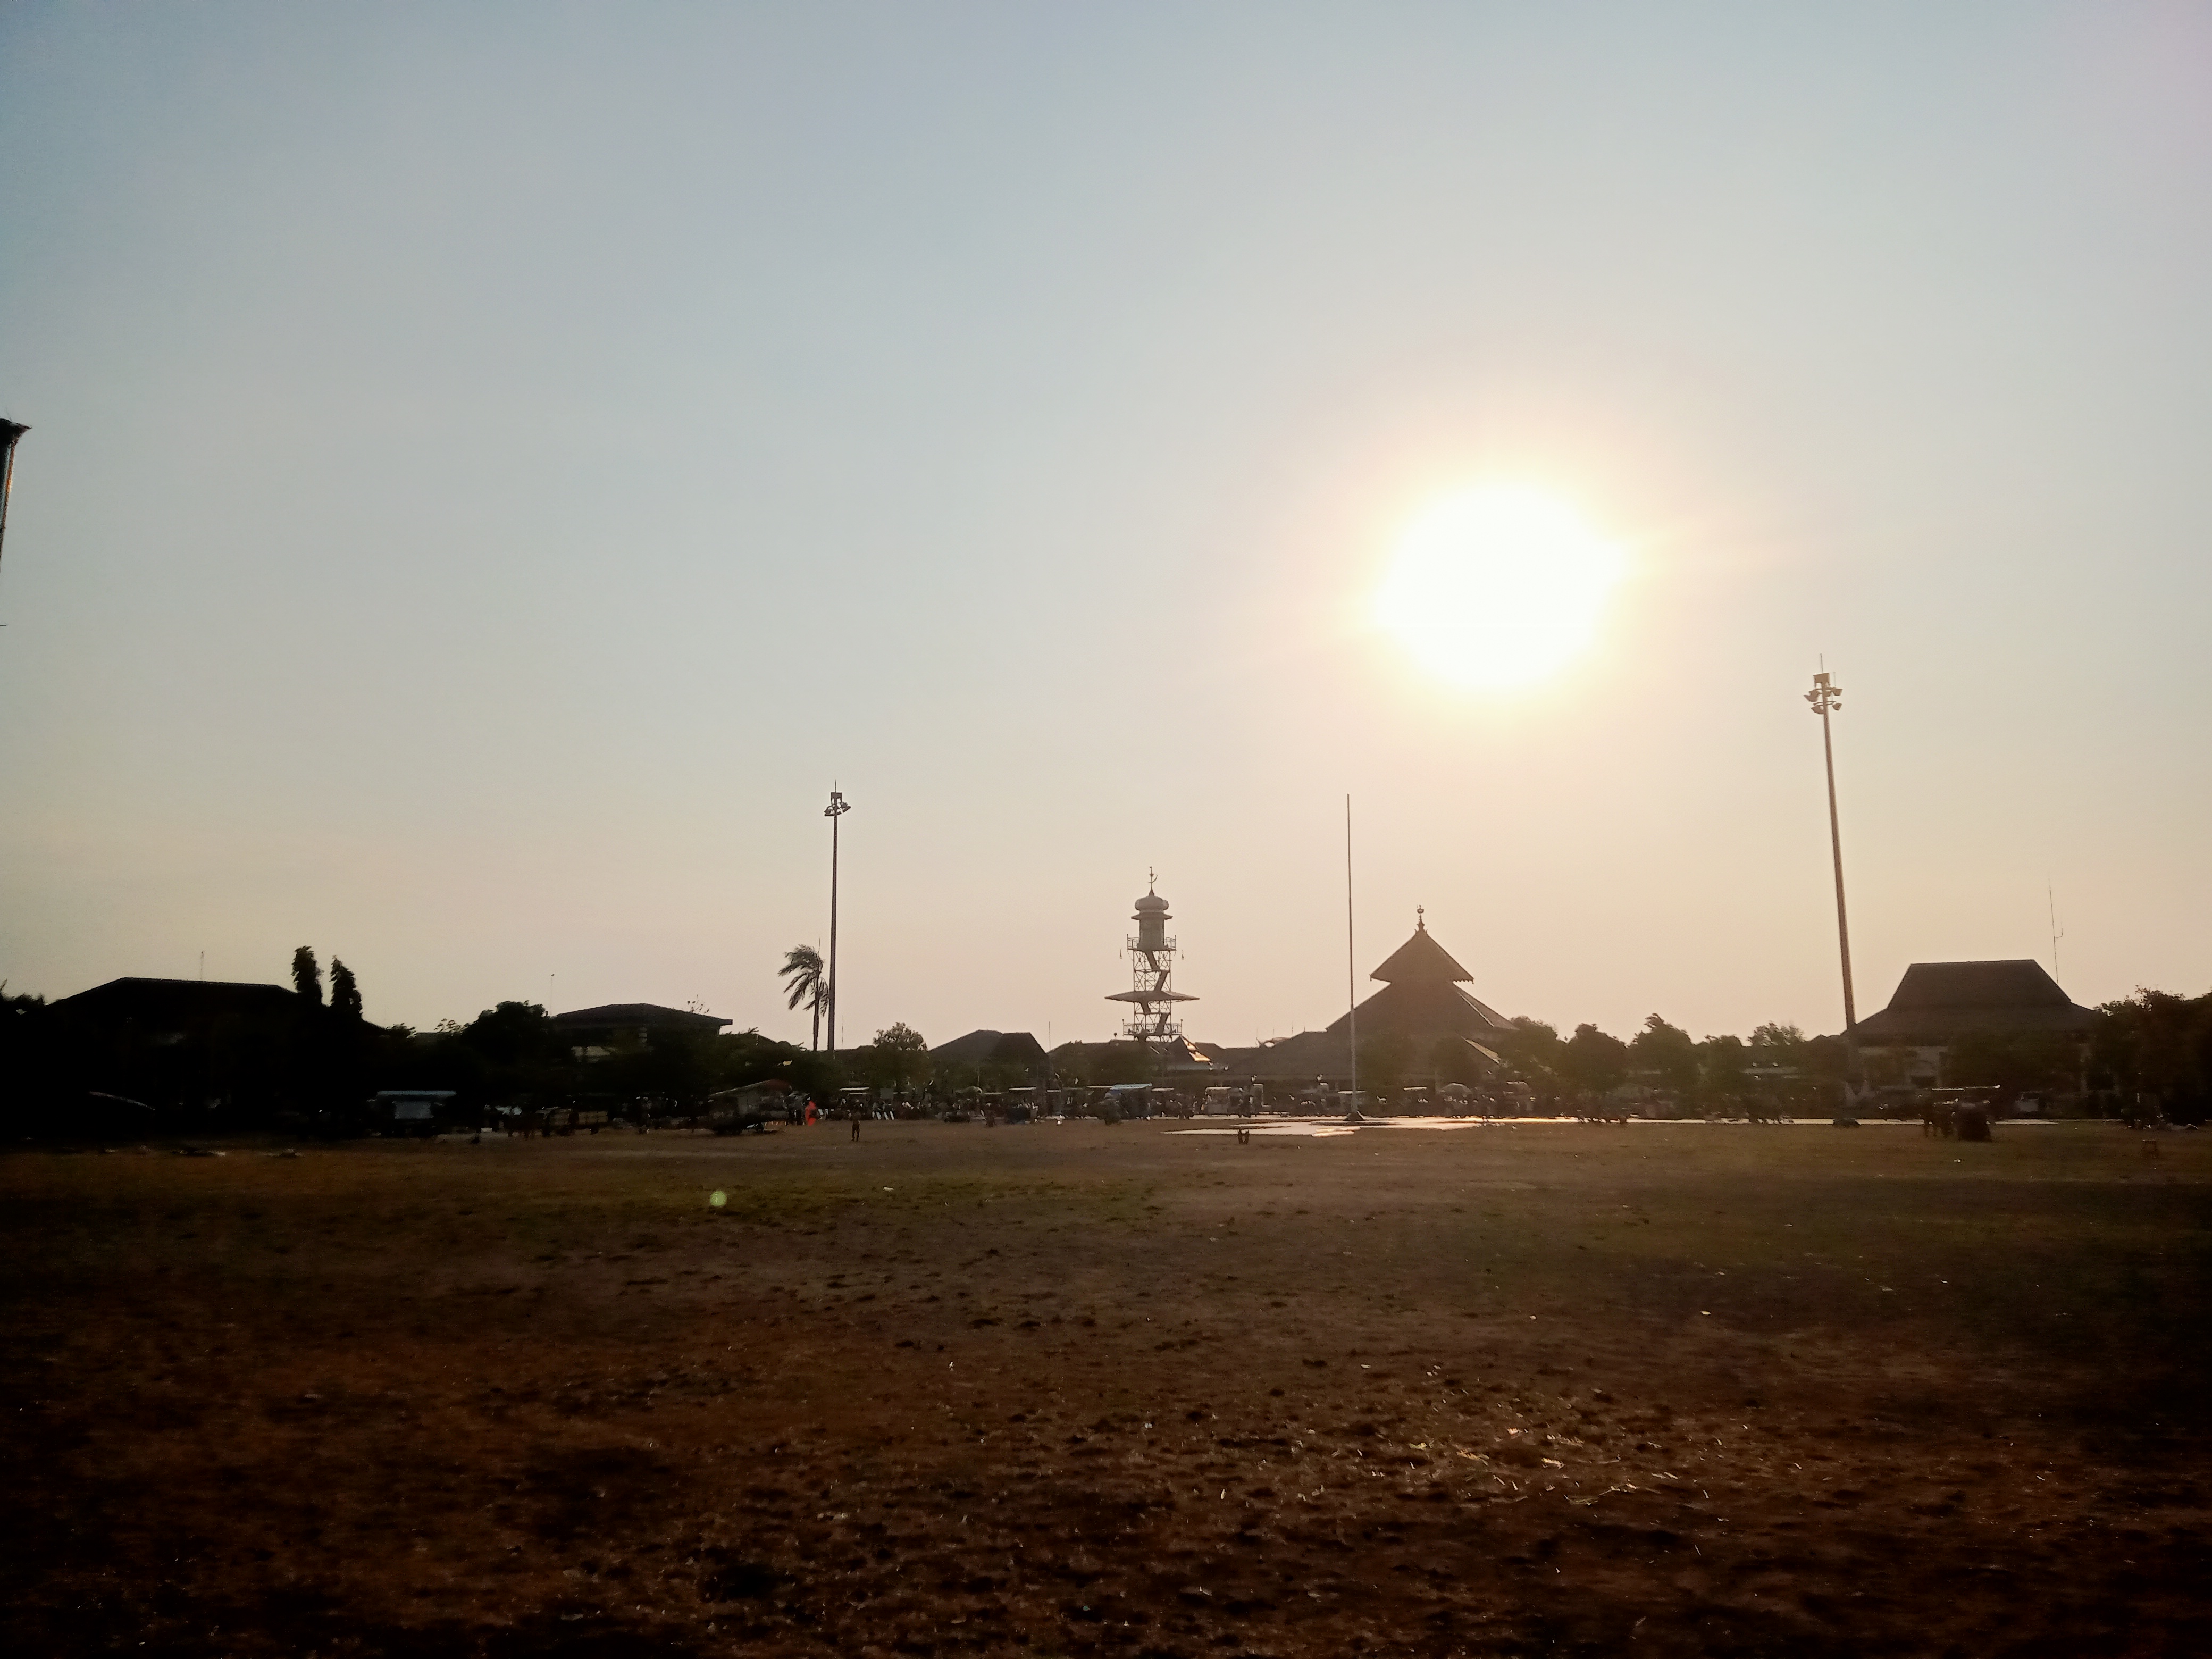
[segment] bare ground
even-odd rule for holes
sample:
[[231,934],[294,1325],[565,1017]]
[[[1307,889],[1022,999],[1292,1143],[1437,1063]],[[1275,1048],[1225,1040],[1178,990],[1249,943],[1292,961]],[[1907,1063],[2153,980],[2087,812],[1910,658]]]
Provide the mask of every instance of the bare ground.
[[2005,1128],[1991,1147],[1931,1142],[1900,1128],[1523,1125],[1255,1140],[1095,1123],[1000,1128],[923,1123],[823,1127],[737,1142],[666,1136],[174,1155],[15,1153],[0,1160],[6,1261],[4,1644],[13,1652],[289,1655],[1109,1654],[2091,1655],[2212,1653],[2206,1416],[2212,1136],[2137,1137],[2104,1125]]

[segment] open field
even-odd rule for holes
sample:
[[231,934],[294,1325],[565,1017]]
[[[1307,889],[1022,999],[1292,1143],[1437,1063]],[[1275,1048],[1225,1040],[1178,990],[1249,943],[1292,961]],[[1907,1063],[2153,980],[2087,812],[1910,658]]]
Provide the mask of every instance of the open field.
[[1000,1127],[915,1123],[820,1127],[731,1142],[679,1136],[310,1147],[297,1157],[14,1153],[0,1159],[0,1228],[6,1247],[4,1646],[18,1653],[612,1655],[2174,1654],[2212,1652],[2206,1359],[2212,1355],[2212,1135],[2134,1136],[2106,1125],[2002,1127],[1993,1146],[1955,1146],[1895,1127],[1525,1124],[1255,1140],[1144,1124]]

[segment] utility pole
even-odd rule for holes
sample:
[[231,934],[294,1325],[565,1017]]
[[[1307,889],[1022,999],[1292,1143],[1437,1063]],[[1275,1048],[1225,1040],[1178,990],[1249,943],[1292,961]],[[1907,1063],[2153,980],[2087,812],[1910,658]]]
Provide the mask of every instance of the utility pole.
[[12,472],[16,445],[21,435],[30,429],[27,425],[6,419],[0,419],[0,544],[3,544],[9,501],[12,490]]
[[852,809],[841,793],[833,789],[824,815],[832,821],[833,847],[831,904],[828,971],[827,1020],[830,1051],[833,1073],[836,1065],[836,1012],[838,944],[839,831],[842,817]]
[[1831,712],[1840,708],[1841,691],[1825,668],[1814,676],[1813,689],[1803,696],[1822,720],[1822,725],[1845,1020],[1847,1079],[1857,1072],[1855,1006],[1830,722]]
[[1353,901],[1353,872],[1352,826],[1352,797],[1348,793],[1346,798],[1346,878],[1348,1036],[1352,1105],[1348,1118],[1360,1118],[1357,1054],[1357,989]]

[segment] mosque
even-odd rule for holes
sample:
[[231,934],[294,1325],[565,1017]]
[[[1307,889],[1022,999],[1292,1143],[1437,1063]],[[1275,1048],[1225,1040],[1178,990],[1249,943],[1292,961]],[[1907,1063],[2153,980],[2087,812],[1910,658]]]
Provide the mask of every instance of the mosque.
[[1355,1025],[1362,1049],[1379,1037],[1397,1040],[1410,1078],[1423,1079],[1439,1072],[1478,1075],[1504,1067],[1496,1045],[1515,1034],[1510,1022],[1466,988],[1473,975],[1427,931],[1425,909],[1417,908],[1416,931],[1369,975],[1382,986],[1346,1014],[1323,1029],[1249,1047],[1232,1047],[1189,1039],[1184,1033],[1178,1007],[1198,999],[1171,986],[1176,940],[1168,934],[1169,903],[1157,895],[1157,878],[1133,908],[1138,933],[1127,939],[1133,987],[1108,999],[1132,1006],[1121,1035],[1147,1045],[1158,1061],[1162,1080],[1197,1084],[1253,1082],[1302,1087],[1320,1080],[1345,1085],[1352,1073],[1352,1033]]
[[1363,1051],[1378,1038],[1395,1039],[1404,1056],[1408,1080],[1420,1080],[1439,1073],[1478,1075],[1504,1070],[1497,1045],[1515,1034],[1510,1022],[1466,988],[1473,977],[1426,928],[1425,910],[1418,908],[1415,932],[1369,975],[1382,987],[1329,1026],[1246,1048],[1222,1048],[1216,1058],[1226,1080],[1302,1085],[1321,1079],[1343,1085],[1352,1074],[1352,1034],[1355,1028]]

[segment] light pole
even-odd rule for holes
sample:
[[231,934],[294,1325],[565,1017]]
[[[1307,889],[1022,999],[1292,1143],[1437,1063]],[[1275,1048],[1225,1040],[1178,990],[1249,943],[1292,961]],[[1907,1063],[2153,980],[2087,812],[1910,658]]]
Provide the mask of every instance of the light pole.
[[30,429],[27,425],[6,419],[0,419],[0,544],[3,544],[9,500],[12,490],[12,471],[16,446],[21,436]]
[[1350,1057],[1349,1068],[1352,1103],[1346,1121],[1360,1120],[1357,1046],[1357,988],[1353,902],[1353,874],[1352,835],[1352,796],[1347,793],[1346,799],[1346,842],[1347,948],[1347,1036]]
[[834,790],[823,814],[832,821],[833,847],[831,907],[828,969],[827,1020],[829,1041],[828,1046],[833,1073],[836,1066],[836,995],[837,990],[839,840],[840,819],[852,809],[841,793]]
[[1821,720],[1831,832],[1845,1023],[1847,1079],[1856,1070],[1856,1014],[1829,715],[1840,706],[1841,691],[1826,671],[1815,673],[1812,690],[1803,696]]

